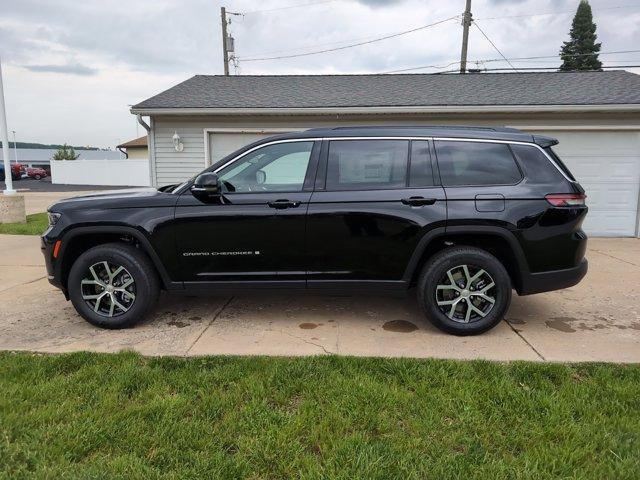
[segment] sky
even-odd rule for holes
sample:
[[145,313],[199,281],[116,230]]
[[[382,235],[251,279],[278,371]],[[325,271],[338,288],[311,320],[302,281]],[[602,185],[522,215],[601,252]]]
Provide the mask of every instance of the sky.
[[[197,74],[223,74],[221,39],[220,6],[244,15],[231,15],[229,30],[235,40],[237,67],[232,74],[301,74],[380,73],[429,65],[444,67],[411,71],[427,73],[455,69],[459,60],[462,29],[459,18],[390,39],[326,53],[293,58],[259,61],[250,59],[297,54],[336,48],[416,28],[460,15],[465,8],[463,0],[239,0],[0,0],[0,47],[10,140],[14,129],[18,141],[111,147],[145,133],[129,112],[130,106]],[[472,0],[472,12],[478,26],[506,58],[556,56],[568,33],[578,0]],[[603,52],[640,49],[640,0],[591,0]],[[509,66],[504,62],[474,62],[502,57],[477,28],[471,26],[469,51],[470,67],[500,68]],[[600,56],[605,65],[640,64],[640,52]],[[510,62],[516,67],[559,66],[558,58]]]

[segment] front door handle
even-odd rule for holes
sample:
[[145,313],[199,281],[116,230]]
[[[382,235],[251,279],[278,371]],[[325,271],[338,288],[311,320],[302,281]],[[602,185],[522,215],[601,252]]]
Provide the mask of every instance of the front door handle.
[[419,196],[414,196],[410,197],[401,199],[401,202],[406,205],[416,206],[431,205],[435,203],[437,199],[433,198],[426,198]]
[[301,203],[300,201],[290,201],[286,199],[278,199],[280,200],[272,201],[268,202],[268,206],[272,208],[279,209],[294,208],[298,207]]

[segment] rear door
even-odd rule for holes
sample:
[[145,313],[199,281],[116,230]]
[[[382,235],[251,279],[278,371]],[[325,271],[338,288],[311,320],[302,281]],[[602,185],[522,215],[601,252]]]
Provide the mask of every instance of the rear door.
[[444,191],[434,172],[429,141],[397,138],[387,139],[345,139],[324,140],[315,190],[310,200],[307,218],[308,287],[334,287],[351,283],[360,285],[366,282],[384,287],[406,287],[404,274],[409,261],[421,238],[432,229],[445,226],[446,219],[446,201]]

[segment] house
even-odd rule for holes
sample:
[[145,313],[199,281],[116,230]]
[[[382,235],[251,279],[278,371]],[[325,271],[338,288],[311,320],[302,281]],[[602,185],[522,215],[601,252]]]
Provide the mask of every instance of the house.
[[145,136],[140,137],[121,144],[116,147],[119,151],[123,153],[127,159],[149,159],[148,142],[146,134]]
[[626,71],[601,72],[485,73],[459,75],[441,74],[367,75],[195,76],[132,107],[131,113],[150,117],[150,155],[152,184],[159,186],[179,182],[192,176],[236,149],[261,137],[282,132],[321,126],[394,124],[429,125],[443,124],[511,126],[529,132],[556,137],[561,141],[556,150],[587,191],[590,211],[584,226],[591,235],[638,236],[640,191],[640,76]]

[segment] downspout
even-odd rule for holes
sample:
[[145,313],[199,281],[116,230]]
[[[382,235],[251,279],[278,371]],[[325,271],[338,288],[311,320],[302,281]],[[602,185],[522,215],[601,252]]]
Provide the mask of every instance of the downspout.
[[121,148],[120,147],[116,147],[118,151],[119,150],[125,157],[125,159],[128,159],[129,158],[128,153]]
[[[157,187],[157,184],[155,176],[155,146],[154,137],[152,129],[143,119],[141,114],[137,114],[136,116],[139,124],[147,131],[148,141],[149,161],[149,165],[150,185],[153,187]],[[151,120],[152,124],[154,122]]]

